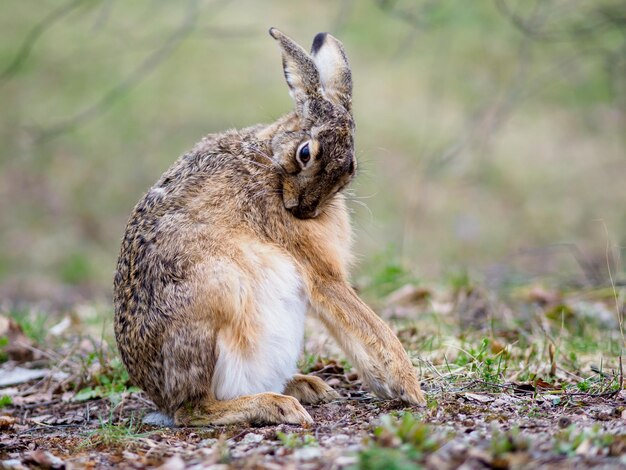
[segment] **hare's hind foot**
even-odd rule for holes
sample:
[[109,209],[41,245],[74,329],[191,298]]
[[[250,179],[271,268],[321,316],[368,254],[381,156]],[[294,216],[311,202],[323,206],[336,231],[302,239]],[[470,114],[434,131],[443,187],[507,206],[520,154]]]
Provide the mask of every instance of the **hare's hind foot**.
[[306,404],[313,404],[329,402],[339,398],[341,396],[320,378],[315,376],[307,375],[295,374],[285,387],[284,394],[294,397],[300,402]]
[[191,426],[224,425],[247,422],[258,424],[312,424],[313,420],[309,414],[294,397],[268,392],[221,401],[213,400],[206,401],[194,406],[183,406],[176,411],[174,418],[177,426]]

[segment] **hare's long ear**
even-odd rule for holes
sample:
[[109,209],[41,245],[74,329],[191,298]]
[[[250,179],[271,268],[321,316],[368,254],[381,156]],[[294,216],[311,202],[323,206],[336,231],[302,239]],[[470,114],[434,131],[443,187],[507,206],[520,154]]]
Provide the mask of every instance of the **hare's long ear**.
[[319,73],[312,59],[304,49],[287,36],[275,28],[270,28],[269,32],[272,37],[278,41],[281,47],[282,51],[284,75],[290,90],[290,94],[295,101],[296,113],[303,118],[306,111],[304,104],[307,100],[311,98],[321,97],[321,86]]
[[342,105],[346,110],[351,111],[352,91],[352,75],[345,51],[341,42],[328,33],[318,33],[315,37],[312,46],[311,55],[316,66],[319,72],[321,83],[326,97],[336,104]]

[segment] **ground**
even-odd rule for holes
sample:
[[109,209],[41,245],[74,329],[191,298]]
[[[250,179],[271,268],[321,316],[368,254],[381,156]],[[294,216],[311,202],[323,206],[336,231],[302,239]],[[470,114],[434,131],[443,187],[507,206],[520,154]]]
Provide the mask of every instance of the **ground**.
[[624,344],[615,310],[617,290],[587,288],[557,289],[534,285],[497,293],[458,279],[441,288],[409,283],[384,294],[375,290],[369,293],[385,300],[373,303],[380,314],[393,326],[422,375],[422,385],[429,399],[427,408],[409,407],[398,401],[382,401],[371,395],[319,325],[310,322],[301,369],[324,379],[342,394],[340,400],[307,408],[314,420],[313,426],[221,426],[201,428],[157,428],[141,424],[141,418],[155,406],[131,384],[107,334],[87,335],[88,314],[98,310],[81,308],[49,325],[26,313],[13,311],[2,317],[4,350],[0,375],[0,465],[6,468],[284,468],[426,468],[439,470],[457,468],[626,468],[626,392],[623,388],[621,349]]

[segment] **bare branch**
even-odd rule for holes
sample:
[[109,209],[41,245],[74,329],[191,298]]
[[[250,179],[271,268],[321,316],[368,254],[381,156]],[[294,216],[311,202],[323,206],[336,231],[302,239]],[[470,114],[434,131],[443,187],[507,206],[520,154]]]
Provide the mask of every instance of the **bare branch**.
[[191,34],[195,27],[198,15],[198,0],[189,0],[186,14],[180,25],[167,39],[162,46],[153,52],[141,63],[123,80],[108,91],[96,102],[71,116],[45,128],[37,130],[37,142],[42,143],[48,141],[66,132],[74,129],[94,119],[108,109],[121,97],[140,83],[176,50],[180,43]]
[[505,17],[520,31],[532,39],[538,41],[548,41],[552,42],[567,41],[586,36],[592,36],[610,28],[623,29],[626,24],[626,15],[621,15],[607,6],[599,6],[596,11],[592,11],[587,23],[577,25],[573,25],[559,29],[549,29],[543,28],[541,24],[528,20],[514,12],[509,6],[506,0],[494,0],[495,5],[501,14]]
[[71,0],[52,11],[31,29],[24,39],[15,56],[9,64],[0,74],[0,85],[14,76],[19,70],[24,62],[29,56],[36,42],[42,37],[44,33],[56,23],[64,18],[86,0]]

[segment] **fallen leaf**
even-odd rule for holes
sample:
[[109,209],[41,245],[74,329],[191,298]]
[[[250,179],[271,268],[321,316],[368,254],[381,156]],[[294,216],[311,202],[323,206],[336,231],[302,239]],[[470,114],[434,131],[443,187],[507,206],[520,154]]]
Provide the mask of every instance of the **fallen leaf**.
[[540,286],[535,286],[530,289],[527,295],[527,299],[528,301],[537,303],[542,306],[558,304],[562,301],[562,296],[560,292],[553,290],[548,290]]
[[407,284],[402,287],[394,291],[387,296],[386,301],[388,305],[404,306],[415,305],[431,297],[431,291],[424,287],[418,287],[411,284]]
[[65,316],[59,323],[53,326],[49,329],[49,333],[53,336],[59,336],[67,330],[71,325],[71,319],[69,316]]
[[552,384],[541,379],[542,378],[537,378],[535,381],[535,386],[537,389],[550,390],[561,390],[562,388],[561,386],[554,384]]
[[5,337],[8,341],[4,349],[5,353],[8,355],[9,359],[19,362],[24,362],[33,360],[35,357],[32,347],[32,341],[26,337],[20,325],[14,320],[0,314],[0,337]]
[[65,468],[65,464],[62,459],[53,455],[49,452],[42,449],[38,449],[27,454],[25,460],[24,458],[24,463],[33,464],[37,465],[43,469],[50,469],[57,470]]
[[11,428],[15,424],[16,420],[14,417],[6,415],[2,415],[4,416],[0,416],[0,429],[5,430]]
[[494,398],[490,396],[471,393],[465,393],[464,396],[466,398],[473,401],[477,401],[483,403],[489,403],[494,401],[495,399]]
[[16,367],[7,371],[2,369],[0,376],[0,387],[3,387],[25,383],[36,379],[40,379],[51,375],[56,380],[62,380],[67,378],[68,374],[61,372],[52,373],[51,369],[28,369],[20,367]]
[[494,354],[499,354],[506,350],[506,346],[494,338],[491,342],[491,352]]

